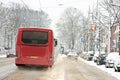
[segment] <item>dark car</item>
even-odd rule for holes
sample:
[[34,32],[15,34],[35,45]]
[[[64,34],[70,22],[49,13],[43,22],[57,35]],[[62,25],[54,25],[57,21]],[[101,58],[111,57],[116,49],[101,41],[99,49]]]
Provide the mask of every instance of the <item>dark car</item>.
[[101,54],[97,57],[96,61],[97,65],[100,65],[105,64],[105,54]]
[[7,58],[15,57],[15,55],[13,54],[7,54]]

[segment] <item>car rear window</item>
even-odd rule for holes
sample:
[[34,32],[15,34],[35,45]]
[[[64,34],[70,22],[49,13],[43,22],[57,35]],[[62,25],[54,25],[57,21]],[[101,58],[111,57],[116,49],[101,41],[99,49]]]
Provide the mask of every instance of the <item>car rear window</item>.
[[22,34],[22,40],[24,43],[31,44],[46,44],[48,41],[48,32],[45,32],[41,31],[43,32],[37,31],[23,31]]

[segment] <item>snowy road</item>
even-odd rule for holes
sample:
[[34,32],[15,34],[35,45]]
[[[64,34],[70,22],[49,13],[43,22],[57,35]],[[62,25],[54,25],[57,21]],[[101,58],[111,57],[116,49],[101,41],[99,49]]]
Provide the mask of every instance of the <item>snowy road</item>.
[[66,62],[65,71],[66,72],[65,75],[65,80],[117,80],[117,79],[113,77],[99,69],[95,67],[85,63],[84,61],[80,60],[77,61],[69,59],[65,61],[68,61]]
[[[4,61],[4,60],[1,61],[0,62],[0,80],[118,80],[107,73],[95,67],[88,64],[81,60],[77,60],[65,57],[63,57],[60,55],[59,55],[52,68],[43,68],[36,66],[32,67],[34,66],[29,66],[23,67],[19,69],[14,65],[14,59]],[[3,64],[2,61],[5,63]],[[2,66],[4,65],[5,64],[5,66]],[[7,66],[6,64],[7,63]]]
[[14,58],[0,58],[0,80],[1,80],[13,73],[16,69],[16,66],[14,64]]

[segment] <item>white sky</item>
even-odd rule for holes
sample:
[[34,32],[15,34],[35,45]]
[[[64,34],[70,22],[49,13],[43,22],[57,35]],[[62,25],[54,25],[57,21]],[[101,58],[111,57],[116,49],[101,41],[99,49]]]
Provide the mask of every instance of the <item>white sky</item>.
[[[80,9],[82,13],[83,11],[84,15],[87,15],[87,12],[89,8],[89,6],[92,7],[93,3],[94,3],[98,0],[1,0],[2,2],[6,4],[10,2],[14,2],[23,4],[22,1],[28,6],[29,6],[29,8],[37,10],[43,9],[42,10],[49,14],[50,18],[54,19],[53,20],[59,17],[62,12],[63,12],[65,8],[70,7],[74,7]],[[59,4],[64,4],[61,6],[59,6]]]
[[[6,5],[11,2],[13,2],[23,4],[23,2],[30,8],[35,10],[39,10],[41,9],[47,13],[48,13],[48,14],[50,18],[51,20],[52,18],[52,24],[51,22],[50,28],[51,28],[55,31],[56,31],[54,26],[55,26],[56,23],[60,16],[63,12],[65,8],[72,7],[74,7],[78,9],[85,15],[89,14],[88,13],[89,7],[93,8],[93,4],[97,5],[95,3],[98,1],[96,0],[0,0],[2,2]],[[60,6],[59,5],[59,4],[64,4]]]

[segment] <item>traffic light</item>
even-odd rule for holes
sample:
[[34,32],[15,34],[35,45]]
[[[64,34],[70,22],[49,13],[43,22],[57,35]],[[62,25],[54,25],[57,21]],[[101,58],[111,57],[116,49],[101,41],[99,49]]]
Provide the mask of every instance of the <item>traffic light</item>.
[[91,30],[94,31],[96,30],[96,25],[94,24],[91,25]]

